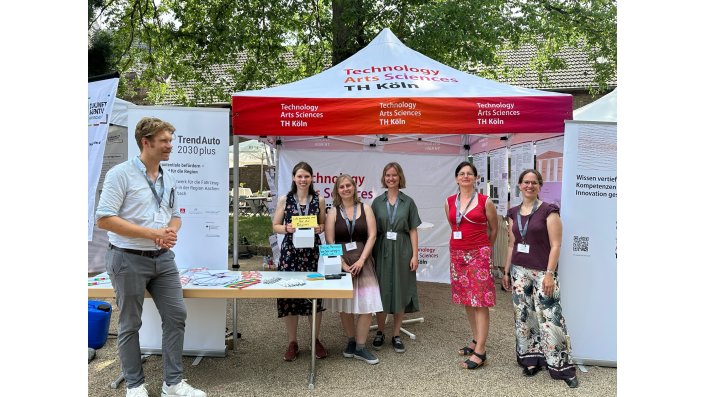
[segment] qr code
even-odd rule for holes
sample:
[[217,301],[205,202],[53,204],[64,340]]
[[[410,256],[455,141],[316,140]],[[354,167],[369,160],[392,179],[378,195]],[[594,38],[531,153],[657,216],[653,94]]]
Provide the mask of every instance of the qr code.
[[573,251],[576,252],[588,252],[589,250],[589,237],[583,236],[574,236],[573,247]]

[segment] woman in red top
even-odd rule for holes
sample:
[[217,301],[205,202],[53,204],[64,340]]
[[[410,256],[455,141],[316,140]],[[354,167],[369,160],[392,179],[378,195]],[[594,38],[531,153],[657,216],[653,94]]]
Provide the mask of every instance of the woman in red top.
[[495,286],[491,271],[492,247],[496,238],[498,222],[496,208],[488,196],[477,193],[475,189],[477,170],[471,163],[464,161],[458,165],[455,172],[459,193],[448,197],[445,204],[446,215],[452,231],[449,245],[451,266],[450,272],[452,297],[453,303],[464,305],[474,340],[467,346],[463,347],[458,353],[463,356],[471,356],[460,365],[468,369],[476,369],[483,365],[486,359],[486,350],[485,346],[489,329],[489,308],[495,305]]

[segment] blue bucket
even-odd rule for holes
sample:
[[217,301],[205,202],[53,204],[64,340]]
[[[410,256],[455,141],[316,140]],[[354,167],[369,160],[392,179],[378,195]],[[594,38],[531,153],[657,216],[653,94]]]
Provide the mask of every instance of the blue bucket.
[[102,348],[107,340],[112,310],[112,306],[108,302],[88,300],[88,346],[94,349],[98,349]]

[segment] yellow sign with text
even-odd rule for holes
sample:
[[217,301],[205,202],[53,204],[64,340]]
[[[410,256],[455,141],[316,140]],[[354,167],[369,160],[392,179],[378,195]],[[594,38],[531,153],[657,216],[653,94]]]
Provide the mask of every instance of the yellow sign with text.
[[318,224],[317,215],[308,215],[306,216],[292,216],[292,227],[297,228],[315,228]]

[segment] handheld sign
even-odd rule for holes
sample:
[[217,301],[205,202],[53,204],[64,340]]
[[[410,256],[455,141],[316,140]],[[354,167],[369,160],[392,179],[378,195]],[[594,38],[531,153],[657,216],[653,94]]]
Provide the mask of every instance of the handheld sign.
[[329,244],[327,245],[320,245],[319,248],[319,252],[320,256],[341,256],[343,255],[342,246],[341,244]]
[[292,216],[292,227],[297,228],[315,228],[318,224],[318,220],[316,215],[309,215],[305,216]]

